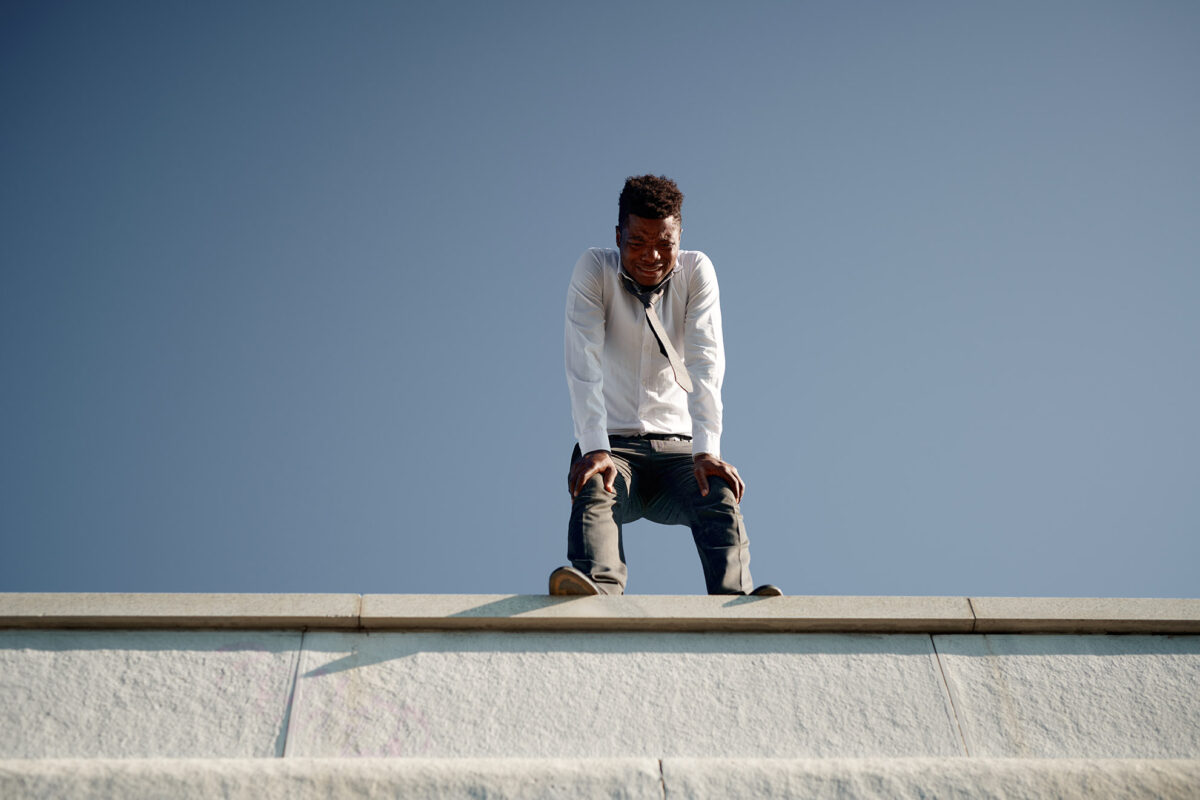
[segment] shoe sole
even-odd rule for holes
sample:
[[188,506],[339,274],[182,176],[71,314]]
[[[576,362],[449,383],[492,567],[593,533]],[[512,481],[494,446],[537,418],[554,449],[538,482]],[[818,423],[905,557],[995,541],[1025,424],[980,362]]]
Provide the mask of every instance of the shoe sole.
[[568,571],[556,571],[551,576],[549,590],[551,596],[585,596],[598,595],[599,591],[592,583],[582,576]]

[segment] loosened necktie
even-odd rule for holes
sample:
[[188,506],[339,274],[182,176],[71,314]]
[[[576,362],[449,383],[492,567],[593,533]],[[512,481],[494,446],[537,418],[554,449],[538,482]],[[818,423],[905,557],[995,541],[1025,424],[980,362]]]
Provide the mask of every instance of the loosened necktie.
[[676,382],[687,392],[692,392],[693,385],[683,360],[674,349],[655,309],[655,305],[664,294],[670,279],[670,275],[654,287],[643,287],[639,285],[622,270],[620,274],[621,282],[626,289],[643,303],[646,318],[659,346],[660,351],[668,360],[673,371]]

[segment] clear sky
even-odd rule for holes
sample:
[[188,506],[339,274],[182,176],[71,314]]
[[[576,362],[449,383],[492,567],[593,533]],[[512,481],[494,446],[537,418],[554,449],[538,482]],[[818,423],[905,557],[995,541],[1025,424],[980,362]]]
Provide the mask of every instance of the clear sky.
[[[708,252],[721,279],[727,355],[724,456],[743,472],[754,577],[798,594],[1200,596],[1200,4],[1193,2],[454,2],[45,2],[0,3],[0,590],[541,593],[565,555],[566,471],[573,438],[562,361],[563,306],[569,273],[584,247],[611,245],[623,178],[650,171],[675,177],[685,193],[683,247]],[[688,530],[640,523],[626,528],[631,593],[701,593],[705,586]]]

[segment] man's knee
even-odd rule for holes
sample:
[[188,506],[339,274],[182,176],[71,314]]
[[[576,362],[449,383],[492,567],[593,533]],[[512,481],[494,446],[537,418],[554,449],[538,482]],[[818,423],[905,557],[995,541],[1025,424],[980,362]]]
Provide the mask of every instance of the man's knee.
[[625,485],[619,475],[613,493],[605,489],[602,476],[597,475],[588,479],[574,498],[572,504],[573,516],[579,515],[585,524],[622,518],[626,515],[627,494]]
[[617,492],[610,492],[605,488],[603,476],[599,474],[590,477],[580,489],[575,498],[575,502],[583,501],[588,504],[611,504],[617,501]]
[[736,495],[730,484],[720,477],[710,476],[708,480],[708,495],[699,495],[697,506],[704,508],[726,508],[736,510],[738,506]]
[[708,495],[699,497],[697,503],[693,506],[691,527],[697,542],[710,546],[737,546],[745,540],[743,519],[735,493],[730,485],[720,478],[710,479]]

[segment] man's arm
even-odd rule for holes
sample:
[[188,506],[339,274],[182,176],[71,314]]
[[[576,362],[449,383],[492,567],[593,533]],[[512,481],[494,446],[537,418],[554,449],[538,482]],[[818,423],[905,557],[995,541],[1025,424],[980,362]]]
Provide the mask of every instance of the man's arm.
[[720,459],[720,439],[722,431],[722,412],[721,392],[725,363],[718,286],[714,267],[706,255],[701,257],[690,282],[685,325],[685,361],[695,389],[688,396],[689,413],[692,419],[694,472],[702,495],[708,495],[708,476],[723,478],[733,490],[736,498],[740,502],[745,490],[745,484],[735,467]]
[[608,454],[607,422],[603,394],[603,378],[602,357],[605,329],[602,267],[593,251],[588,250],[581,256],[575,267],[567,293],[565,328],[565,366],[576,438],[584,455],[572,464],[568,478],[568,489],[574,497],[590,477],[598,473],[604,474],[605,489],[612,492],[617,471]]

